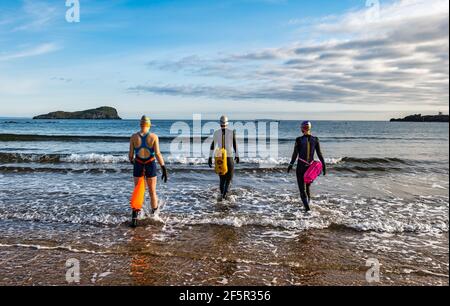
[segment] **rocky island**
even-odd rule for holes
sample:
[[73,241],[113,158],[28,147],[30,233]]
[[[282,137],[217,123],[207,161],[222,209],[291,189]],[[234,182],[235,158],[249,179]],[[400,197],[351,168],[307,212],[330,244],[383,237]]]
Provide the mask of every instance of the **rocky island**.
[[67,119],[100,120],[121,120],[116,109],[111,107],[100,107],[100,108],[85,110],[86,111],[69,112],[59,111],[37,116],[33,118],[37,120],[44,119],[51,119],[49,120],[56,119],[63,120]]
[[389,121],[394,122],[449,122],[449,115],[445,115],[441,113],[437,115],[435,115],[423,116],[419,114],[408,116],[404,118],[398,119],[392,119]]

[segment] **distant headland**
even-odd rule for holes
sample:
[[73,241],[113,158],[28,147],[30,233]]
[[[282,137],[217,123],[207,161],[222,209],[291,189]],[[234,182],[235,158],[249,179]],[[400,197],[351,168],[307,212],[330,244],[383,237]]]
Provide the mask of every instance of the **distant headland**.
[[419,114],[408,116],[404,118],[398,119],[392,119],[389,121],[394,122],[449,122],[449,115],[445,115],[441,113],[437,114],[439,115],[435,115],[423,116]]
[[86,111],[69,112],[59,111],[37,116],[33,118],[38,120],[45,119],[58,119],[62,120],[69,119],[76,119],[99,120],[121,120],[116,109],[112,107],[100,107],[100,108],[85,110]]

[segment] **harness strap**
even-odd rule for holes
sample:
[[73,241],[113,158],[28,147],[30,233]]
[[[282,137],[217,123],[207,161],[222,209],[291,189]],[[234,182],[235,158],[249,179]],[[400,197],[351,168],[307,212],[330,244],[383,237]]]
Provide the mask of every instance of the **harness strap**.
[[299,157],[298,160],[308,165],[309,166],[312,164],[307,161]]
[[222,130],[222,149],[225,149],[226,148],[225,143],[225,136],[226,130]]
[[149,135],[149,133],[148,133],[144,135],[139,134],[139,136],[141,140],[141,145],[137,148],[136,149],[136,150],[147,149],[152,149],[148,146],[147,141],[147,139]]
[[311,150],[310,137],[307,136],[307,161],[309,162],[310,160]]
[[136,158],[135,161],[141,164],[146,165],[151,163],[155,161],[157,159],[154,157],[150,158],[149,160],[145,161],[140,160],[140,158]]

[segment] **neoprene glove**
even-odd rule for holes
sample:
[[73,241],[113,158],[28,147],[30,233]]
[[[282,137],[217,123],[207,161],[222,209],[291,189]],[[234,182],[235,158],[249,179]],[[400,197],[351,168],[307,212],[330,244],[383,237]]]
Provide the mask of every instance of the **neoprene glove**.
[[290,173],[293,168],[293,165],[291,164],[288,166],[287,173]]
[[167,170],[165,166],[161,166],[162,172],[162,176],[161,178],[164,183],[167,183],[168,179]]
[[208,162],[209,167],[212,168],[212,163],[213,165],[212,158],[213,157],[209,157]]

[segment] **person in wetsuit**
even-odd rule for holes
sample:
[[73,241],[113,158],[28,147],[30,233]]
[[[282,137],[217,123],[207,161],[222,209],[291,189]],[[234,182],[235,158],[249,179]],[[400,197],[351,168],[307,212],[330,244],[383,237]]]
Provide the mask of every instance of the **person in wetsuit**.
[[295,145],[294,150],[290,164],[288,168],[288,174],[292,170],[296,161],[298,161],[296,171],[298,187],[299,187],[301,199],[306,211],[310,211],[310,201],[311,199],[310,184],[305,184],[304,180],[304,176],[309,167],[309,163],[314,161],[315,152],[316,153],[323,166],[323,175],[325,176],[327,172],[326,169],[326,164],[321,151],[319,139],[311,135],[312,124],[308,121],[302,122],[301,128],[303,136],[297,138]]
[[[158,203],[158,199],[156,191],[157,181],[157,171],[156,160],[160,164],[162,172],[162,179],[166,184],[168,176],[163,157],[160,151],[159,143],[159,139],[156,134],[150,133],[151,121],[149,117],[143,116],[140,122],[141,131],[131,136],[130,142],[129,157],[129,161],[134,165],[134,169],[133,173],[135,186],[137,185],[141,177],[145,176],[149,191],[150,194],[152,214],[156,213],[159,207]],[[139,211],[133,210],[132,217],[132,226],[136,227]]]
[[[236,131],[228,129],[229,122],[227,116],[221,116],[220,121],[221,129],[215,131],[213,141],[211,145],[210,152],[210,156],[208,162],[209,167],[212,168],[213,166],[213,156],[215,152],[216,148],[225,148],[227,151],[227,162],[228,170],[227,174],[220,176],[220,200],[226,200],[229,189],[234,176],[234,162],[239,163],[240,159],[238,153],[237,143],[236,138]],[[235,156],[233,160],[233,158],[233,151]]]

